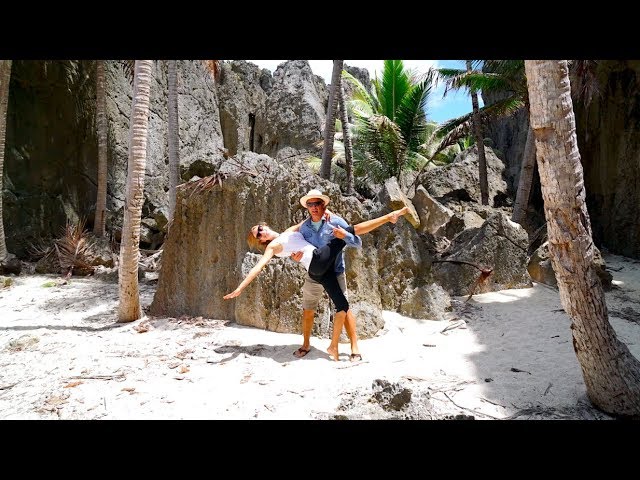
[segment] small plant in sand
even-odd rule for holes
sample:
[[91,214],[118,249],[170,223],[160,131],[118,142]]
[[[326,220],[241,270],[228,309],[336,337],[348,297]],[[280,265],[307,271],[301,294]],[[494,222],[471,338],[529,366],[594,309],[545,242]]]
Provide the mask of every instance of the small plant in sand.
[[68,277],[74,273],[78,275],[91,275],[94,271],[94,267],[89,260],[94,242],[89,231],[85,229],[86,219],[81,219],[77,223],[73,223],[68,220],[59,238],[53,240],[52,245],[31,245],[30,252],[33,257],[40,259],[51,256],[51,260],[52,264]]

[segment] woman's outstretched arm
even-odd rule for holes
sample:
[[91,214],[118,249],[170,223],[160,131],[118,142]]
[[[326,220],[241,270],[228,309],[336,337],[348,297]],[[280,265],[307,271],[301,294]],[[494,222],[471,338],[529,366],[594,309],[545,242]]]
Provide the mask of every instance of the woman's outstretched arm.
[[280,247],[282,250],[282,246],[278,244],[271,244],[266,248],[265,252],[258,262],[249,272],[236,289],[223,297],[226,300],[236,297],[243,291],[260,272],[269,261],[277,252],[275,251],[276,247]]
[[397,210],[390,213],[374,219],[365,221],[358,224],[354,225],[354,230],[356,235],[362,235],[371,231],[388,222],[396,223],[399,217],[405,214],[410,210],[406,206],[401,209]]

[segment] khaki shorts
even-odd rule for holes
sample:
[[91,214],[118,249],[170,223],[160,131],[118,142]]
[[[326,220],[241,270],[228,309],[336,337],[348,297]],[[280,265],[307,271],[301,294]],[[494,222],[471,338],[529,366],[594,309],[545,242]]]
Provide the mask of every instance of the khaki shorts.
[[[310,278],[308,274],[307,274],[303,288],[303,310],[316,310],[320,301],[323,297],[324,292],[324,288],[321,284]],[[344,273],[341,273],[336,277],[344,295],[348,298],[346,282],[346,278]]]

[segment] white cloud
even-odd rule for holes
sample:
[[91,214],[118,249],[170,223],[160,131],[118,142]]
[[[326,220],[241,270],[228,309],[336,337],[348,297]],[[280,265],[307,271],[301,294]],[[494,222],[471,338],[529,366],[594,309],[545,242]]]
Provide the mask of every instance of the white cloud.
[[[327,84],[331,83],[331,77],[333,65],[332,60],[308,60],[314,74],[321,76]],[[345,63],[350,66],[354,66],[367,69],[372,79],[377,75],[381,75],[383,64],[383,60],[345,60]],[[435,66],[437,61],[433,60],[403,60],[406,69],[414,69],[419,73],[425,73],[431,66]],[[273,73],[278,65],[287,60],[246,60],[255,64],[262,68],[267,68]]]

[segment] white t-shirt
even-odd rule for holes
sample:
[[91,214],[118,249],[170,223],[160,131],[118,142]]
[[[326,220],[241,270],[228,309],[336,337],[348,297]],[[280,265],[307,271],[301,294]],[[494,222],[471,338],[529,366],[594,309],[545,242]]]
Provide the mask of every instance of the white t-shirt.
[[275,255],[279,257],[287,257],[296,252],[301,251],[303,252],[303,256],[301,262],[308,271],[315,247],[304,239],[303,235],[298,232],[283,232],[272,242],[282,245],[283,251]]

